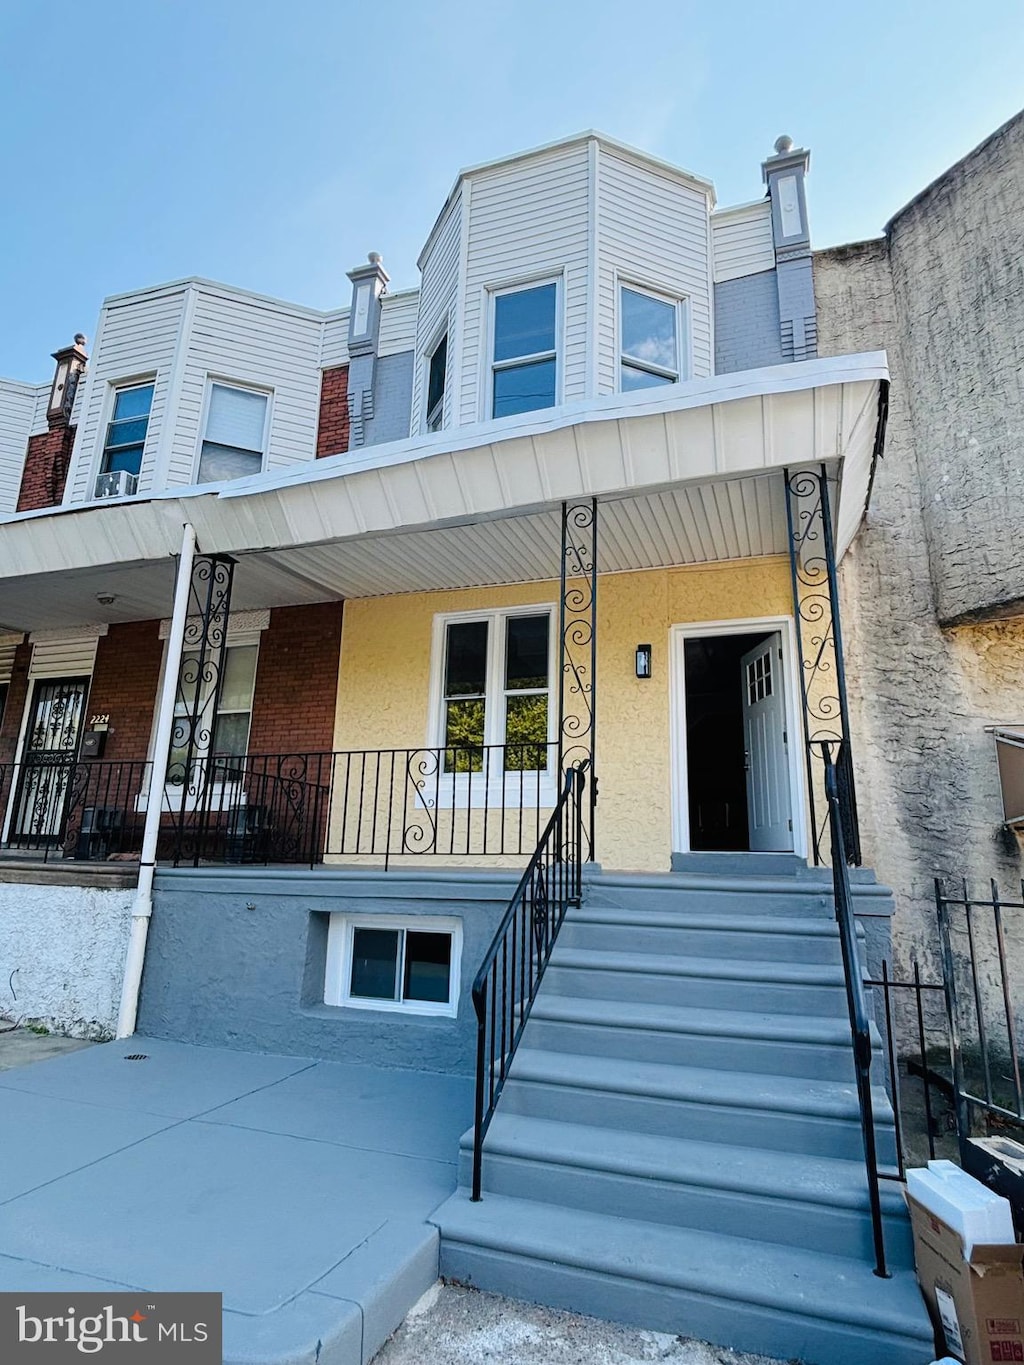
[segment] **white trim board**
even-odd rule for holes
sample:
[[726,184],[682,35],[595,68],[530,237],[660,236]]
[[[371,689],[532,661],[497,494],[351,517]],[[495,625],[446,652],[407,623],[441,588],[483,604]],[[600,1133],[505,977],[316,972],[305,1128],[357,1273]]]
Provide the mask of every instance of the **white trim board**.
[[694,638],[763,633],[779,631],[782,638],[787,731],[791,739],[788,747],[794,854],[802,858],[809,856],[808,803],[802,741],[803,731],[798,683],[799,669],[794,624],[791,616],[760,617],[675,624],[669,629],[669,668],[670,772],[672,852],[691,852],[690,841],[687,761],[686,752],[685,641]]

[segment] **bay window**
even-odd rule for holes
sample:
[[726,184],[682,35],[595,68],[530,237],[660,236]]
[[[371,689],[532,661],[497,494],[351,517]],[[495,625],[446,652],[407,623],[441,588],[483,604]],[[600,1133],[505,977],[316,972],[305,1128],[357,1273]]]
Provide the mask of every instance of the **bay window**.
[[263,464],[268,397],[265,393],[214,382],[210,386],[204,436],[201,448],[197,477],[197,483],[231,480],[260,472]]
[[680,303],[631,287],[621,286],[619,291],[620,341],[620,389],[626,391],[678,382],[681,377],[680,354]]
[[496,418],[554,406],[557,401],[557,286],[554,281],[537,285],[511,288],[495,293],[493,304],[493,341],[491,387],[491,417]]

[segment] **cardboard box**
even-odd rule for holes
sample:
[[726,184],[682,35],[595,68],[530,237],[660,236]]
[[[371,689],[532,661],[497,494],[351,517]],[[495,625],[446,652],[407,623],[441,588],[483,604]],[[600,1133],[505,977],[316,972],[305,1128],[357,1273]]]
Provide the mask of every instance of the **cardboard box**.
[[963,1256],[964,1244],[959,1234],[908,1195],[918,1279],[934,1323],[944,1339],[946,1352],[969,1365],[991,1365],[995,1362],[1024,1362],[1024,1245],[975,1245],[968,1262]]

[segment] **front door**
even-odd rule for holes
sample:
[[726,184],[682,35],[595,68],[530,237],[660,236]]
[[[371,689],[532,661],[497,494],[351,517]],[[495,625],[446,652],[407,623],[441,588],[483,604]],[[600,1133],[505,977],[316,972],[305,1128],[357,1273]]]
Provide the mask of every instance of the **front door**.
[[750,851],[792,851],[793,841],[784,691],[782,672],[782,641],[780,632],[775,632],[744,654],[740,660],[749,845]]
[[90,680],[86,677],[62,679],[40,679],[35,682],[29,720],[22,753],[21,774],[9,841],[19,843],[49,843],[59,838],[62,831],[71,781],[77,759]]

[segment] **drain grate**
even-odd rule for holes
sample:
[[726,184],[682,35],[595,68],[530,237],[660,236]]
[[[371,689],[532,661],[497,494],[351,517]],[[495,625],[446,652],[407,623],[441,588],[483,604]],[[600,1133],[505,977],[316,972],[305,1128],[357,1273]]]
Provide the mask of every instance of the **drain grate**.
[[123,1059],[127,1061],[137,1062],[140,1061],[148,1060],[148,1054],[135,1053],[135,1054],[126,1054]]

